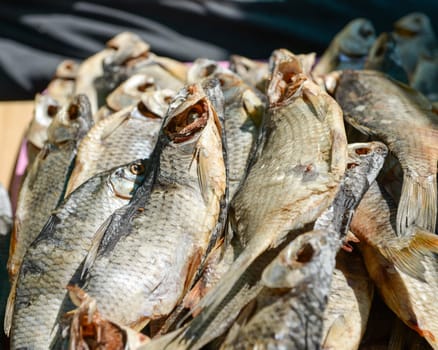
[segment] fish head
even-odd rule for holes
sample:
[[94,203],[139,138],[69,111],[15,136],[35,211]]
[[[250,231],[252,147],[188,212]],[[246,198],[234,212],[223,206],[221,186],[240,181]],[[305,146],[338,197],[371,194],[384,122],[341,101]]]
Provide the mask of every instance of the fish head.
[[273,52],[270,59],[270,65],[272,68],[272,77],[267,90],[270,105],[272,106],[287,103],[301,92],[303,83],[308,79],[304,73],[300,59],[292,53],[284,49],[280,49]]
[[75,96],[72,100],[58,111],[48,129],[48,140],[54,144],[61,144],[68,141],[81,139],[88,131],[92,127],[93,122],[90,103],[86,95],[80,94]]
[[375,34],[375,30],[372,24],[369,20],[362,18],[358,18],[347,24],[347,25],[336,37],[336,41],[338,44],[340,54],[344,55],[350,58],[356,58],[365,57],[374,42],[376,38]]
[[135,115],[141,115],[141,116],[153,119],[163,119],[165,116],[170,104],[176,93],[176,92],[170,89],[164,89],[162,90],[152,91],[143,93],[140,97],[140,100],[137,104],[132,113]]
[[114,169],[109,176],[108,182],[110,190],[119,198],[128,199],[132,198],[133,195],[137,189],[143,182],[145,178],[148,165],[148,159],[139,159],[128,164]]
[[162,144],[172,152],[176,152],[183,159],[190,159],[190,168],[196,168],[199,184],[203,197],[207,202],[213,193],[221,196],[225,190],[225,166],[222,145],[222,128],[215,106],[211,99],[220,101],[221,97],[215,94],[222,94],[217,79],[212,79],[211,81],[189,85],[178,93],[171,103],[163,125],[162,134],[163,140]]
[[111,39],[106,43],[107,47],[114,50],[113,54],[108,56],[104,58],[104,65],[121,65],[131,63],[128,61],[136,60],[140,58],[147,57],[149,54],[150,45],[142,40],[139,36],[133,33],[129,32],[122,32]]
[[79,64],[73,60],[64,60],[58,65],[56,70],[55,77],[58,78],[72,80],[76,78],[78,72],[79,66]]
[[26,138],[36,147],[41,149],[47,139],[47,130],[53,119],[56,115],[60,107],[57,101],[48,94],[36,94],[35,99],[35,103],[33,119],[27,132]]
[[320,256],[324,251],[324,246],[328,245],[325,233],[321,230],[315,230],[300,235],[287,245],[279,254],[263,271],[261,280],[263,285],[269,288],[292,288],[306,284],[306,281],[311,281],[320,268],[321,261]]
[[216,61],[204,58],[197,58],[190,67],[187,72],[187,83],[191,84],[195,83],[214,74],[219,69],[219,65]]
[[108,95],[106,99],[107,105],[114,110],[118,111],[140,100],[143,93],[157,90],[156,82],[154,78],[145,74],[135,74],[129,78]]
[[[345,185],[349,186],[350,190],[356,198],[361,198],[364,193],[368,188],[370,184],[374,182],[376,178],[383,166],[385,160],[388,153],[388,149],[386,145],[380,142],[375,141],[373,142],[348,144],[348,160],[346,172],[347,176],[346,177]],[[363,180],[367,180],[367,184],[363,187]]]
[[430,36],[434,36],[434,34],[430,20],[428,16],[423,13],[418,12],[414,12],[403,17],[398,20],[394,23],[394,31],[398,38],[411,38],[416,37],[422,35]]
[[163,125],[163,132],[170,142],[174,144],[185,143],[196,143],[210,120],[214,119],[215,113],[201,85],[197,83],[188,86],[180,91],[171,102],[168,113]]

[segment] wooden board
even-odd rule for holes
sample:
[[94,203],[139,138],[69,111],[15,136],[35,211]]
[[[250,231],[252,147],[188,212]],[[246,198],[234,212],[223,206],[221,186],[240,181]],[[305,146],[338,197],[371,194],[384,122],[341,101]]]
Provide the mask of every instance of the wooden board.
[[21,141],[24,134],[32,117],[33,101],[9,101],[7,102],[0,102],[0,181],[5,187],[9,186],[10,181],[14,168]]

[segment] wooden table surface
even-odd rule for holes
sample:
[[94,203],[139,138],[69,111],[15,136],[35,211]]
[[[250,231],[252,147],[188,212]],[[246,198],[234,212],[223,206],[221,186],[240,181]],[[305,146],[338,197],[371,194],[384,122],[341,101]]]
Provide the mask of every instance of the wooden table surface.
[[7,102],[0,102],[0,174],[0,183],[7,187],[9,186],[11,177],[22,138],[32,117],[33,105],[33,101],[9,101]]

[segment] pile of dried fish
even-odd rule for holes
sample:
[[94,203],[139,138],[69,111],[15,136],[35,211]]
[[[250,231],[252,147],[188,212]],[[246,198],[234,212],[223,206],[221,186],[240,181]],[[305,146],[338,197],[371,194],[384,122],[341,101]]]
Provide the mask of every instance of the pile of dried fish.
[[[0,229],[2,266],[7,264],[11,289],[6,306],[7,290],[2,289],[2,305],[6,305],[4,327],[13,349],[315,349],[438,348],[438,314],[434,308],[438,286],[437,186],[438,138],[438,116],[433,105],[438,97],[436,40],[428,17],[415,13],[396,21],[393,32],[376,36],[372,23],[364,18],[352,21],[338,34],[317,63],[314,54],[295,54],[285,49],[274,50],[267,64],[236,55],[230,58],[230,69],[203,57],[188,65],[152,53],[148,44],[132,33],[122,33],[109,41],[106,48],[80,64],[64,61],[44,93],[36,95],[34,117],[27,135],[29,166],[20,191],[7,258],[8,237],[12,224],[9,200],[0,192]],[[393,329],[379,339],[372,325],[374,286],[395,316]]]

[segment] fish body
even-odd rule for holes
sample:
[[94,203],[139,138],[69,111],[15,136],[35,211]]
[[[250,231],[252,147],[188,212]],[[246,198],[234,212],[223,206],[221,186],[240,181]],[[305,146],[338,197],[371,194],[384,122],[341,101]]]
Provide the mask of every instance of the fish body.
[[224,122],[226,138],[228,168],[229,198],[233,198],[234,195],[246,173],[250,162],[254,154],[265,110],[265,104],[261,96],[252,88],[246,84],[238,76],[227,69],[219,66],[217,62],[205,59],[197,59],[187,73],[189,80],[196,81],[207,77],[211,77],[219,79],[224,97]]
[[336,266],[333,273],[331,287],[326,308],[324,313],[321,348],[325,350],[346,349],[358,349],[361,340],[365,332],[373,298],[374,286],[367,272],[361,256],[356,252],[348,253],[340,249],[336,258]]
[[[383,164],[387,151],[383,144],[377,142],[353,144],[348,146],[348,166],[340,189],[333,202],[315,222],[314,230],[300,235],[289,243],[271,263],[263,271],[261,283],[263,287],[256,299],[257,308],[254,314],[244,326],[242,326],[234,340],[223,348],[245,349],[249,348],[276,349],[316,349],[320,347],[324,321],[329,311],[327,304],[330,293],[336,293],[332,286],[332,276],[335,271],[335,256],[341,245],[343,234],[348,228],[349,218],[369,186],[375,179]],[[353,302],[355,304],[354,292],[351,291]]]
[[375,40],[375,31],[373,25],[369,20],[363,18],[359,18],[350,22],[337,34],[329,45],[328,49],[325,51],[317,64],[311,73],[316,76],[322,76],[334,70],[349,69],[361,69],[368,53]]
[[399,237],[394,229],[396,208],[393,202],[381,188],[376,183],[371,186],[358,207],[351,223],[351,230],[361,242],[360,247],[369,274],[389,308],[407,325],[427,340],[434,349],[438,349],[438,318],[435,311],[431,306],[436,304],[436,292],[438,284],[438,265],[436,255],[438,244],[437,236],[414,226],[410,227],[409,235],[405,237]]
[[257,295],[260,289],[259,278],[264,267],[275,257],[282,242],[293,238],[288,233],[302,229],[306,224],[313,222],[332,201],[339,187],[347,161],[347,148],[340,109],[328,95],[302,74],[302,68],[299,59],[285,50],[275,55],[277,59],[268,95],[271,103],[268,113],[262,144],[244,182],[232,202],[232,212],[230,216],[235,239],[242,248],[240,254],[217,286],[201,300],[198,306],[199,314],[177,340],[181,346],[189,344],[194,349],[198,349],[220,335],[227,330],[242,308]]
[[[233,341],[227,340],[220,349],[319,349],[322,322],[322,312],[325,302],[324,298],[328,292],[330,281],[330,269],[325,268],[324,263],[331,258],[329,244],[322,231],[312,231],[299,236],[288,245],[265,269],[262,276],[262,283],[265,288],[257,299],[257,310],[254,316],[241,328]],[[269,294],[263,296],[263,292]]]
[[79,143],[91,126],[92,122],[89,103],[87,97],[83,95],[78,95],[69,104],[65,106],[57,113],[48,130],[48,140],[29,169],[20,191],[14,223],[14,230],[11,238],[10,253],[8,264],[9,273],[13,282],[17,276],[21,262],[27,249],[38,235],[49,217],[51,212],[63,198],[67,181],[73,165]]
[[21,268],[17,286],[11,332],[11,349],[48,349],[50,345],[58,335],[60,319],[69,308],[67,302],[67,285],[71,283],[75,284],[79,281],[82,263],[92,245],[94,236],[105,220],[118,208],[128,203],[133,194],[144,178],[146,163],[142,161],[136,161],[127,165],[100,174],[90,179],[75,191],[52,213],[42,231],[28,249]]
[[226,135],[229,175],[229,197],[232,199],[239,186],[245,177],[250,162],[254,155],[265,110],[265,102],[252,89],[235,76],[224,73],[213,74],[213,76],[223,82],[221,87],[224,94],[224,122]]
[[412,223],[431,231],[435,231],[437,212],[437,185],[436,178],[438,155],[438,116],[432,112],[431,104],[423,95],[408,87],[390,79],[381,72],[373,71],[343,71],[336,91],[336,98],[342,107],[346,121],[363,133],[381,139],[398,159],[404,174],[402,191],[397,213],[397,234],[405,235],[407,229]]
[[409,77],[413,74],[419,58],[423,55],[429,57],[433,57],[437,52],[437,44],[435,34],[430,20],[428,16],[422,13],[414,12],[401,18],[394,23],[394,33],[400,53],[400,55],[403,66]]
[[155,146],[165,113],[169,104],[169,99],[173,98],[174,92],[169,90],[163,90],[143,93],[139,102],[107,117],[94,125],[81,142],[73,171],[67,189],[67,195],[88,179],[100,172],[105,171],[117,166],[128,163],[137,159],[145,159],[149,157]]
[[149,168],[154,175],[152,184],[138,192],[141,196],[115,216],[102,239],[102,243],[88,271],[85,291],[96,300],[99,309],[104,317],[139,330],[151,319],[160,318],[170,313],[190,286],[216,226],[220,211],[220,202],[225,193],[225,167],[218,119],[205,91],[199,83],[187,87],[179,92],[170,106],[159,141],[152,157],[160,158]]
[[407,74],[402,65],[399,49],[396,41],[392,33],[382,33],[376,40],[370,50],[365,63],[364,69],[376,70],[381,71],[389,75],[390,77],[408,85],[409,81]]

